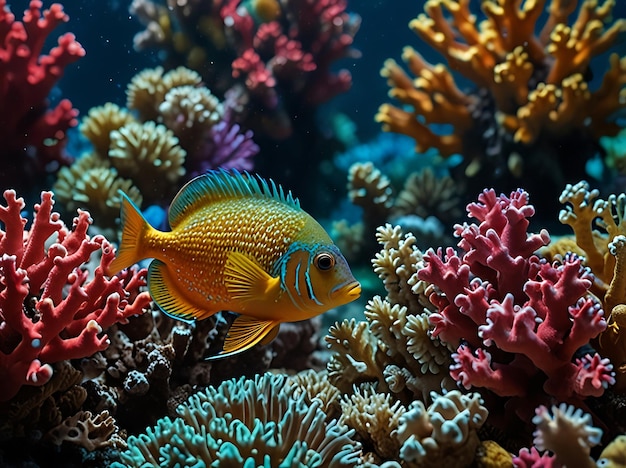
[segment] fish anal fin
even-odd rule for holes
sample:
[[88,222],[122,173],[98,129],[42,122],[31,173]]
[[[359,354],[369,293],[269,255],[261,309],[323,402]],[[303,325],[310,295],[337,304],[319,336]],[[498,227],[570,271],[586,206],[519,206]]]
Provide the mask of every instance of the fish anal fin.
[[165,263],[159,260],[153,260],[150,265],[148,271],[148,288],[151,296],[160,309],[166,314],[178,320],[187,321],[191,322],[196,319],[203,319],[213,314],[215,311],[206,310],[197,306],[185,299],[185,295],[180,292],[169,271]]
[[207,360],[219,359],[238,354],[249,349],[258,344],[267,344],[276,337],[279,329],[279,322],[273,321],[264,321],[242,315],[240,315],[231,326],[229,330],[221,352],[214,356],[208,357]]
[[273,277],[262,268],[256,260],[240,252],[230,252],[225,266],[224,275],[224,279],[228,292],[232,299],[238,300],[245,303],[254,300],[261,300],[269,294],[275,288],[279,285],[280,279]]

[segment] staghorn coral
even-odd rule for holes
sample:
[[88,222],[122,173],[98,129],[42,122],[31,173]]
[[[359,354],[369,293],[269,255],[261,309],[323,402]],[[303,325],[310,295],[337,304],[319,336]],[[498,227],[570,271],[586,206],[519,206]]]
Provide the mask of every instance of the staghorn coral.
[[[54,375],[51,363],[90,355],[109,346],[108,336],[101,334],[103,329],[141,313],[150,300],[148,292],[130,295],[144,284],[145,269],[139,272],[132,271],[109,279],[104,275],[115,254],[109,242],[102,236],[88,237],[87,230],[92,221],[87,212],[79,211],[71,228],[66,227],[57,213],[53,212],[53,193],[42,192],[41,203],[34,206],[34,218],[28,231],[23,230],[27,221],[20,213],[26,204],[11,189],[3,192],[7,205],[0,208],[0,218],[5,230],[0,232],[0,279],[0,378],[3,382],[0,392],[0,402],[14,397],[23,385],[44,385]],[[96,251],[101,255],[99,263],[91,273],[84,265]]]
[[166,418],[159,420],[154,428],[149,428],[144,435],[128,437],[128,450],[121,454],[122,465],[117,463],[112,466],[142,466],[146,463],[157,465],[163,463],[168,465],[177,463],[232,466],[257,465],[265,464],[291,466],[297,463],[303,466],[354,466],[359,462],[360,448],[358,443],[352,440],[353,431],[334,420],[327,422],[319,400],[307,403],[303,392],[295,396],[297,385],[288,381],[285,375],[264,374],[253,379],[243,378],[224,382],[218,387],[211,387],[190,397],[188,401],[177,408],[178,417],[173,420]]
[[574,233],[577,246],[584,252],[586,264],[594,274],[593,293],[602,301],[604,308],[608,313],[607,326],[594,343],[601,355],[608,357],[616,368],[616,378],[615,391],[623,393],[626,389],[626,297],[625,293],[626,269],[626,194],[611,194],[606,200],[599,198],[599,190],[591,190],[587,182],[582,181],[573,185],[567,184],[559,200],[566,206],[560,213],[559,220],[571,227]]
[[[608,68],[600,84],[593,91],[588,81],[592,58],[610,49],[626,26],[625,19],[612,20],[613,0],[552,1],[548,3],[548,15],[541,15],[545,2],[521,2],[513,0],[486,0],[480,3],[484,19],[472,13],[470,0],[427,0],[424,5],[424,12],[410,22],[410,27],[426,44],[444,57],[448,65],[428,63],[413,47],[405,47],[401,56],[414,78],[410,77],[392,58],[386,61],[381,73],[388,81],[391,96],[403,105],[382,104],[376,117],[385,130],[407,134],[415,139],[418,152],[434,146],[445,156],[461,154],[464,160],[457,178],[470,178],[470,191],[485,177],[491,177],[508,190],[521,176],[525,188],[537,196],[546,197],[546,205],[556,198],[555,188],[583,176],[585,162],[595,154],[600,136],[617,134],[616,113],[625,106],[626,58],[611,54]],[[460,90],[452,70],[474,84],[469,90]],[[446,124],[442,129],[434,128],[439,124]]]

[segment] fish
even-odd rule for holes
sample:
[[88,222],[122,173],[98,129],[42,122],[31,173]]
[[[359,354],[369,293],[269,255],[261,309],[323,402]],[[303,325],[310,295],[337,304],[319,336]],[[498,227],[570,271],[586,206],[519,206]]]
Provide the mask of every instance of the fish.
[[114,259],[109,267],[109,274],[113,275],[142,260],[152,258],[147,275],[148,290],[154,302],[166,314],[179,320],[192,322],[208,318],[219,311],[226,310],[239,314],[228,331],[222,350],[208,359],[232,356],[259,344],[267,344],[276,337],[281,323],[305,320],[355,300],[360,296],[361,286],[352,273],[347,261],[323,227],[301,207],[298,199],[271,180],[267,180],[256,174],[220,169],[198,176],[187,183],[174,198],[168,210],[169,231],[162,231],[151,226],[127,195],[122,192],[121,218],[122,238]]

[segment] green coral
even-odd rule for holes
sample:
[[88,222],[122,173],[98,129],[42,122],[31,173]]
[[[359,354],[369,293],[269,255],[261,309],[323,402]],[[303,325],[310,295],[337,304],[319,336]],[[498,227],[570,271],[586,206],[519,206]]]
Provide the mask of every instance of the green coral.
[[117,463],[113,467],[183,466],[200,467],[337,467],[358,465],[361,453],[360,444],[352,439],[354,431],[335,420],[329,422],[318,399],[307,402],[306,394],[298,384],[286,376],[268,373],[251,379],[228,380],[217,387],[211,387],[190,397],[188,401],[177,408],[178,417],[173,420],[167,417],[159,420],[154,428],[149,428],[146,433],[128,438],[128,449],[120,454],[123,464]]

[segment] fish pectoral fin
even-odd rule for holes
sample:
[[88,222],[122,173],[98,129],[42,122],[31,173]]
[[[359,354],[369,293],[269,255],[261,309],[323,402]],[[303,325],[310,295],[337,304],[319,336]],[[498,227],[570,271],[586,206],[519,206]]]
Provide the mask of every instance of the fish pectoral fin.
[[196,319],[203,319],[213,314],[213,312],[198,307],[187,301],[171,277],[171,275],[165,263],[159,260],[153,260],[149,266],[147,279],[149,292],[152,298],[159,308],[166,314],[178,320],[192,322]]
[[231,356],[242,352],[249,349],[257,344],[266,344],[275,338],[278,332],[280,323],[275,321],[263,321],[245,316],[240,315],[231,326],[226,337],[222,351],[216,355],[206,358],[206,360],[213,360]]
[[273,277],[269,274],[260,266],[256,260],[240,252],[230,252],[225,266],[224,275],[224,280],[229,294],[233,298],[244,302],[265,297],[274,288],[279,285],[279,278]]
[[259,342],[260,345],[266,345],[272,342],[277,336],[280,330],[280,324],[278,324],[272,328]]

